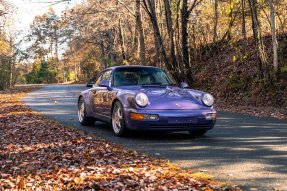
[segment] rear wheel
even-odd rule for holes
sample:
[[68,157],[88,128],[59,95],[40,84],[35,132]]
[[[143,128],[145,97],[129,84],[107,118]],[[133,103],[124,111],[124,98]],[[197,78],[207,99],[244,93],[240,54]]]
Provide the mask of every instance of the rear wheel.
[[96,118],[88,117],[87,118],[85,105],[83,97],[81,97],[78,104],[78,118],[81,125],[87,125],[89,126],[94,124],[96,120],[94,119]]
[[189,131],[190,134],[194,136],[200,136],[204,135],[207,131],[208,130],[197,130],[193,131]]
[[112,125],[113,131],[115,135],[120,137],[125,135],[127,131],[125,124],[124,112],[123,109],[122,104],[118,101],[114,104],[112,112]]

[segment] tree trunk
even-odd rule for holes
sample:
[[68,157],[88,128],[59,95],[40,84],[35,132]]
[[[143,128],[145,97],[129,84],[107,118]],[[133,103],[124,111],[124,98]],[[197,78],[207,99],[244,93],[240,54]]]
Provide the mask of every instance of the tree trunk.
[[172,17],[171,9],[169,0],[164,0],[165,12],[167,28],[169,37],[170,47],[170,55],[172,64],[176,69],[180,70],[176,57],[175,52],[174,34],[173,24]]
[[105,57],[106,53],[105,54],[105,49],[104,40],[100,40],[99,45],[101,58],[102,62],[101,63],[101,68],[100,69],[102,70],[106,68],[107,68],[107,66],[106,62],[103,61]]
[[191,10],[188,10],[188,0],[183,0],[182,5],[181,23],[182,27],[182,60],[184,68],[185,72],[184,70],[185,76],[184,74],[185,80],[186,81],[188,81],[188,83],[192,83],[193,82],[193,78],[192,78],[190,62],[189,56],[188,37],[188,20],[190,13]]
[[[158,18],[160,21],[164,20],[163,19],[163,12],[164,14],[163,7],[163,3],[162,1],[164,0],[155,0],[157,1],[156,6],[156,13],[158,14]],[[162,36],[165,36],[164,33],[165,32],[164,27],[165,26],[164,23],[165,22],[160,22],[159,26],[160,28],[160,32]]]
[[145,42],[144,31],[142,21],[141,9],[141,5],[140,4],[141,0],[136,0],[136,27],[139,34],[140,53],[140,61],[142,65],[146,65],[146,61],[145,48]]
[[275,74],[278,73],[278,44],[276,34],[276,22],[275,11],[274,4],[273,0],[269,0],[270,14],[271,27],[272,35],[273,52],[273,60],[274,72]]
[[241,0],[242,12],[242,34],[245,40],[246,40],[246,27],[245,12],[245,8],[246,0]]
[[[249,2],[250,9],[251,13],[252,23],[253,37],[255,41],[256,45],[256,50],[258,58],[258,65],[259,77],[262,79],[264,79],[264,72],[265,74],[267,73],[266,69],[267,63],[267,59],[263,42],[261,38],[260,29],[260,25],[257,12],[257,0],[248,0]],[[265,73],[263,70],[263,65],[264,67]]]
[[121,49],[122,57],[122,59],[123,63],[125,59],[126,61],[126,56],[125,43],[124,34],[122,26],[122,22],[120,18],[119,20],[119,37]]
[[232,29],[234,20],[233,20],[234,4],[234,0],[230,0],[230,11],[228,16],[229,18],[228,28],[227,35],[227,39],[229,42],[232,38]]
[[138,26],[137,23],[133,32],[133,34],[131,38],[132,38],[132,48],[131,48],[133,52],[133,54],[137,60],[139,57],[140,52],[139,41],[139,37]]
[[160,33],[159,27],[155,10],[155,4],[154,0],[143,0],[143,3],[146,10],[150,18],[153,28],[155,40],[155,44],[158,46],[159,50],[162,60],[167,67],[167,69],[171,72],[175,71],[174,70],[173,65],[169,63],[166,52],[166,50],[163,43],[162,37]]
[[179,20],[180,16],[180,1],[178,1],[176,5],[176,12],[175,27],[176,31],[174,31],[175,33],[175,41],[176,53],[177,55],[181,55],[180,40],[180,35],[181,37],[180,32],[179,24],[180,22],[179,23],[180,18]]
[[108,43],[109,43],[108,48],[109,53],[107,54],[109,54],[109,58],[112,64],[113,63],[115,62],[115,52],[114,50],[115,38],[114,38],[112,33],[113,33],[110,29],[107,33]]
[[214,9],[214,21],[213,36],[213,43],[215,43],[218,39],[217,31],[218,21],[218,0],[215,0]]
[[13,75],[15,63],[15,54],[13,46],[14,42],[14,40],[11,34],[10,40],[11,54],[10,63],[9,61],[10,66],[9,75],[9,88],[12,88],[14,84],[13,83]]
[[[59,53],[58,48],[58,29],[56,25],[54,27],[54,34],[52,35],[54,35],[53,39],[54,37],[55,48],[54,46],[55,50],[54,48],[55,65],[57,72],[58,74],[60,70],[59,67],[59,56],[58,51]],[[61,77],[57,77],[57,81],[59,84],[60,80],[59,78]],[[63,73],[63,77],[62,81],[64,82],[64,75]],[[62,70],[64,73],[64,68]]]

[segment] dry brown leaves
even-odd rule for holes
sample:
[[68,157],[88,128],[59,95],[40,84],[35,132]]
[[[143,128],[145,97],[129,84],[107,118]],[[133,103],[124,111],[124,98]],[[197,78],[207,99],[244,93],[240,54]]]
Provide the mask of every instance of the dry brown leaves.
[[236,105],[236,106],[228,104],[229,103],[217,103],[216,105],[216,109],[222,111],[230,112],[234,112],[239,113],[246,114],[259,117],[269,117],[279,119],[287,119],[287,109],[268,107],[263,107],[245,106],[244,105],[240,106]]
[[206,179],[200,180],[193,178],[191,171],[186,171],[160,160],[154,159],[143,154],[132,150],[127,150],[118,145],[112,144],[104,140],[88,135],[83,132],[66,127],[54,121],[46,119],[38,115],[22,104],[21,100],[25,94],[30,89],[9,91],[0,93],[0,190],[68,190],[203,190],[207,191],[212,190],[239,190],[239,188],[232,186],[227,186],[221,183]]

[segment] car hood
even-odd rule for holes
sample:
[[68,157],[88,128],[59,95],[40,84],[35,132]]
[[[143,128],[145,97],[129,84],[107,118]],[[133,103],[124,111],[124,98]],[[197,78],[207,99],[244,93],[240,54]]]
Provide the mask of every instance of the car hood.
[[183,89],[176,87],[171,87],[167,86],[169,87],[159,87],[161,88],[153,87],[130,87],[126,89],[130,89],[127,91],[133,92],[134,95],[139,92],[143,92],[147,95],[149,99],[149,103],[144,109],[168,110],[177,110],[184,109],[188,110],[201,109],[205,109],[210,108],[202,104],[201,99],[201,95],[205,92],[202,92],[190,89]]

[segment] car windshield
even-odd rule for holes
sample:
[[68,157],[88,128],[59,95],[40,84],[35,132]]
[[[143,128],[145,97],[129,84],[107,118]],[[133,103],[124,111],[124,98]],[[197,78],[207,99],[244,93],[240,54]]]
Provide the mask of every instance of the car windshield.
[[175,82],[162,70],[158,68],[140,67],[131,68],[133,67],[129,68],[119,68],[115,70],[114,76],[114,80],[113,85],[116,86],[131,86],[135,85],[148,86],[155,86],[160,85],[158,86],[167,85],[175,85]]

